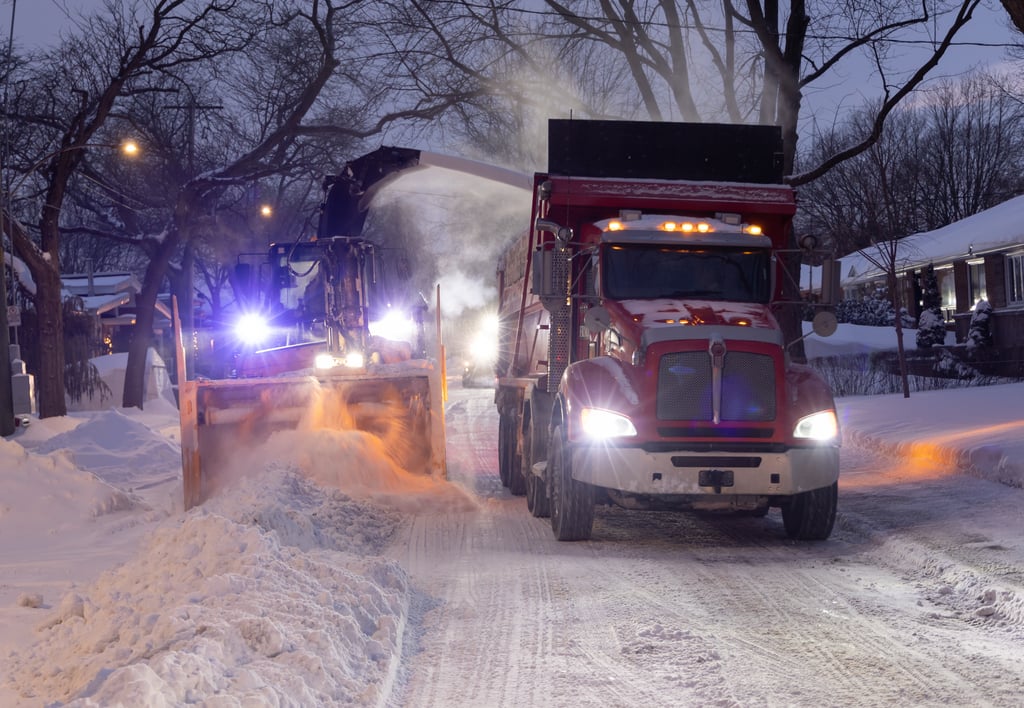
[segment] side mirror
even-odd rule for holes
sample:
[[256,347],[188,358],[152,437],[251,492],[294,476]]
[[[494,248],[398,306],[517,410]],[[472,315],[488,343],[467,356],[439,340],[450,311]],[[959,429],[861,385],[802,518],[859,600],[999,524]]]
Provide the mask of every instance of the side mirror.
[[584,316],[584,325],[589,332],[593,335],[599,334],[610,328],[610,315],[606,308],[600,305],[595,305],[588,308]]
[[815,334],[821,337],[828,337],[835,333],[838,326],[838,322],[834,313],[827,311],[819,311],[814,317],[812,323],[812,329]]

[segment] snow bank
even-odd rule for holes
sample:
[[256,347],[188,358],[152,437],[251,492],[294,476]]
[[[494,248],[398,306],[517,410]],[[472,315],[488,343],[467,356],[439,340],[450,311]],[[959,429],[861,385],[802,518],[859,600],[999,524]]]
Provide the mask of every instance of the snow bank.
[[[118,353],[90,359],[91,363],[95,365],[101,378],[111,390],[110,396],[103,397],[98,394],[94,396],[85,396],[78,402],[67,399],[68,411],[100,410],[122,405],[128,353]],[[147,353],[144,384],[145,397],[144,404],[160,399],[175,404],[173,389],[165,362],[155,350],[150,348]]]
[[[319,429],[281,432],[248,450],[238,450],[233,466],[246,471],[202,506],[182,515],[143,516],[155,523],[126,563],[101,574],[94,582],[69,586],[51,603],[35,585],[23,584],[0,612],[33,618],[35,640],[2,659],[0,704],[34,705],[62,702],[69,706],[223,704],[228,705],[382,705],[393,692],[412,598],[406,574],[395,562],[380,556],[411,509],[469,509],[475,504],[461,489],[444,481],[409,473],[394,464],[379,438],[361,432]],[[180,471],[180,452],[161,432],[153,411],[111,410],[88,415],[80,424],[45,422],[52,437],[30,441],[31,451],[12,441],[0,443],[0,465],[17,473],[3,479],[5,498],[18,499],[0,514],[0,552],[15,558],[24,548],[26,530],[50,547],[79,532],[83,516],[145,508],[139,496],[122,490],[160,486],[180,492],[178,485],[163,485],[169,470]]]
[[330,703],[377,705],[390,691],[408,609],[408,585],[404,572],[393,562],[338,553],[308,552],[282,543],[277,533],[200,509],[178,522],[162,525],[137,556],[84,591],[69,593],[40,627],[43,638],[27,651],[9,659],[14,687],[25,696],[70,701],[69,706],[140,705],[180,705],[222,697],[232,704],[311,705]]
[[837,401],[844,437],[852,442],[887,450],[891,453],[909,457],[938,459],[955,465],[963,472],[1016,487],[1024,487],[1024,402],[1024,383],[994,386],[962,388],[937,391],[916,392],[906,399],[900,394],[866,397],[851,397]]

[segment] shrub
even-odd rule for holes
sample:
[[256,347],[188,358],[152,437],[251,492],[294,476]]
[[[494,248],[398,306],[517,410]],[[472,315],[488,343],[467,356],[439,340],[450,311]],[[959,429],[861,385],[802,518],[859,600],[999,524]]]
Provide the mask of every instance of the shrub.
[[919,349],[927,349],[944,343],[946,334],[946,327],[941,308],[941,295],[939,291],[937,278],[933,266],[929,263],[922,276],[922,289],[923,309],[917,325],[916,343]]
[[979,350],[991,346],[992,340],[990,323],[992,311],[992,307],[987,300],[979,300],[975,306],[966,340],[966,346],[969,353],[974,354]]

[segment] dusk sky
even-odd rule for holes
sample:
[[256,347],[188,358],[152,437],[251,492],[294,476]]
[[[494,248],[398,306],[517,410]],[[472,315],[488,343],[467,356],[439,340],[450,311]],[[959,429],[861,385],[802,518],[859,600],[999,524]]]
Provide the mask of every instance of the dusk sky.
[[[103,0],[19,0],[16,7],[15,28],[15,41],[28,46],[37,46],[54,41],[61,29],[71,26],[67,15],[75,16],[85,12],[100,10],[103,6]],[[964,42],[993,43],[998,44],[1012,41],[1005,12],[997,0],[988,0],[975,11],[975,28],[964,37]],[[957,64],[970,65],[976,61],[999,61],[1002,57],[1003,50],[999,48],[979,47],[960,47],[955,50],[957,54]],[[3,39],[7,39],[13,0],[0,0],[0,25],[3,29]]]
[[[930,76],[930,82],[956,76],[980,66],[997,66],[1006,60],[1006,44],[1024,44],[1024,39],[1011,28],[1005,12],[998,0],[986,0],[977,9],[970,27],[961,33],[959,44],[950,50]],[[15,41],[22,49],[39,47],[55,42],[60,32],[73,28],[72,19],[85,12],[94,12],[103,9],[104,0],[18,0],[14,19]],[[836,112],[861,106],[874,91],[875,83],[865,84],[859,71],[870,71],[870,66],[858,67],[848,65],[833,74],[832,79],[810,86],[805,92],[805,121],[813,114],[829,123]],[[0,0],[0,26],[3,42],[7,41],[13,0]]]

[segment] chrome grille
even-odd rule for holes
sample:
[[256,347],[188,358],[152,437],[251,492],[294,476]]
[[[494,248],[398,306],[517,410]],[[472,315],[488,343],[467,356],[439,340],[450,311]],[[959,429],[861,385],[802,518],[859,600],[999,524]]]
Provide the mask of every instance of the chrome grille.
[[[696,421],[709,421],[713,418],[711,358],[706,351],[669,353],[660,359],[657,400],[657,417],[661,420]],[[746,422],[772,422],[776,416],[774,363],[771,356],[746,352],[728,351],[725,356],[722,378],[721,421]]]

